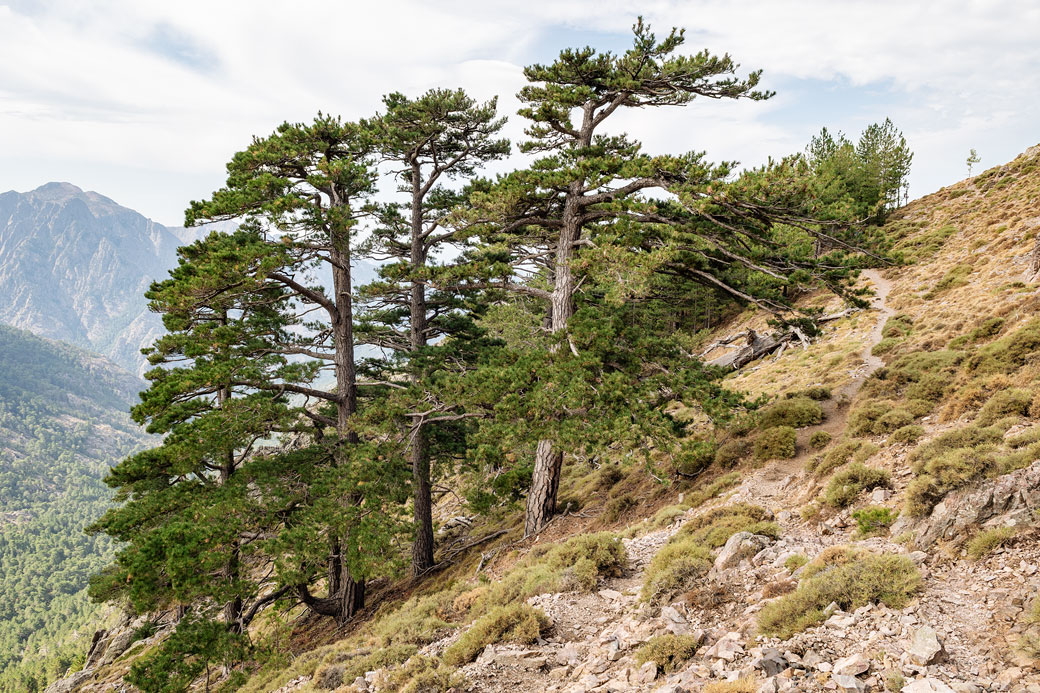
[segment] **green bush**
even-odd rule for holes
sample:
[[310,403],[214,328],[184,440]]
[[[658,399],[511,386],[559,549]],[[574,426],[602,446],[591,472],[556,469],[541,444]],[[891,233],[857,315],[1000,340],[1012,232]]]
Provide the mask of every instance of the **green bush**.
[[754,440],[754,457],[761,461],[792,458],[796,453],[796,443],[797,435],[795,429],[789,426],[778,426],[778,427],[766,429]]
[[955,266],[942,277],[929,292],[924,295],[924,298],[929,300],[946,291],[963,286],[968,284],[968,276],[973,270],[972,266],[967,264],[961,264]]
[[765,635],[787,639],[797,632],[824,621],[824,609],[832,602],[845,611],[852,611],[869,603],[883,602],[890,608],[903,609],[920,587],[920,573],[907,557],[891,554],[878,554],[841,547],[835,547],[824,552],[805,568],[798,589],[766,604],[759,614],[759,629]]
[[893,351],[903,340],[902,338],[885,338],[881,340],[871,348],[871,354],[875,356],[882,356]]
[[888,438],[888,444],[901,443],[906,444],[915,442],[921,438],[924,434],[924,428],[919,425],[907,425],[895,430]]
[[884,470],[868,467],[860,463],[852,462],[835,473],[830,480],[824,494],[824,501],[833,507],[846,507],[854,501],[862,491],[880,487],[888,487],[891,483],[889,474]]
[[470,662],[488,645],[500,642],[515,642],[521,644],[530,644],[536,641],[549,625],[549,621],[542,611],[523,603],[514,603],[496,608],[474,622],[458,641],[453,644],[444,652],[443,659],[448,665],[458,667]]
[[383,689],[395,691],[395,693],[446,693],[459,689],[463,682],[462,677],[449,667],[442,665],[434,658],[421,656],[411,658],[404,666],[389,670],[381,682]]
[[1017,529],[1010,527],[1000,527],[979,532],[968,544],[966,548],[969,556],[974,560],[979,560],[996,549],[1011,542],[1018,533]]
[[635,654],[636,662],[640,666],[649,661],[654,662],[660,670],[666,673],[671,673],[688,660],[696,653],[700,640],[698,636],[667,634],[653,637],[638,649]]
[[980,411],[977,420],[978,424],[984,426],[990,425],[1002,418],[1010,416],[1024,416],[1028,414],[1032,400],[1033,395],[1031,391],[1023,389],[1011,389],[1007,390],[1001,390],[992,395]]
[[735,466],[746,457],[749,451],[749,444],[746,440],[740,439],[732,439],[720,445],[715,452],[715,461],[721,467],[725,469],[729,469]]
[[820,457],[810,461],[809,470],[821,476],[851,460],[863,463],[880,449],[871,442],[860,439],[853,439],[840,442]]
[[671,598],[694,587],[699,579],[713,564],[712,549],[722,546],[733,534],[743,531],[779,538],[779,527],[769,520],[769,512],[760,507],[743,504],[734,504],[713,509],[689,520],[653,558],[646,571],[642,594],[644,600],[655,602]]
[[802,398],[807,398],[818,401],[825,401],[832,397],[831,389],[823,386],[814,386],[802,390],[790,391],[785,394],[785,398],[789,399]]
[[831,434],[825,431],[816,431],[810,436],[809,441],[810,448],[811,447],[818,450],[826,447],[831,442],[832,438]]
[[911,317],[905,314],[900,314],[891,317],[887,320],[883,329],[882,334],[883,338],[902,338],[909,334],[912,330],[913,326],[913,322]]
[[795,572],[804,565],[808,564],[809,560],[804,554],[794,554],[785,559],[784,566],[792,575]]
[[1040,442],[1040,426],[1038,426],[1011,437],[1006,440],[1007,445],[1014,449],[1020,448]]
[[637,506],[638,502],[628,493],[623,493],[616,496],[609,497],[605,505],[604,519],[608,522],[613,522],[617,520],[626,513]]
[[853,512],[852,517],[856,520],[859,534],[863,536],[869,536],[886,530],[897,518],[898,514],[887,507],[875,506],[864,508]]
[[780,400],[763,411],[761,419],[761,427],[767,429],[782,426],[797,428],[821,423],[823,419],[823,410],[818,402],[808,397],[795,397],[793,398]]
[[909,384],[906,389],[906,395],[910,398],[925,400],[931,402],[937,402],[941,401],[950,383],[950,376],[937,373],[929,373],[922,376],[916,381]]
[[1040,319],[1033,319],[1018,330],[983,347],[968,361],[968,370],[984,374],[991,373],[1012,373],[1025,364],[1040,351]]

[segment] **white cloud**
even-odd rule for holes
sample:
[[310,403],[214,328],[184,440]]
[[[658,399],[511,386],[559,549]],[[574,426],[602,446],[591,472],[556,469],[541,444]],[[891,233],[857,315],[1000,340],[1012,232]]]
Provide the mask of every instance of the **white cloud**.
[[[791,85],[800,80],[844,85],[843,89],[881,89],[895,119],[918,149],[915,191],[922,193],[957,176],[951,169],[970,145],[1006,158],[1039,139],[1032,122],[1040,107],[1040,6],[1023,0],[949,0],[944,2],[723,0],[594,1],[500,0],[496,2],[392,0],[377,3],[240,1],[234,2],[107,0],[90,3],[56,0],[44,5],[0,5],[0,188],[26,189],[70,171],[110,186],[121,169],[135,180],[100,191],[171,224],[186,201],[220,184],[224,162],[254,134],[267,134],[279,121],[308,119],[319,109],[353,118],[374,112],[386,91],[420,92],[434,86],[463,86],[480,99],[499,94],[501,111],[513,115],[524,62],[551,60],[543,41],[559,41],[559,47],[588,42],[589,33],[614,34],[612,45],[623,45],[635,15],[642,12],[661,34],[674,25],[687,27],[688,48],[729,52],[748,69],[764,68],[767,86]],[[707,149],[713,157],[756,162],[797,149],[818,125],[841,125],[854,134],[863,127],[861,104],[825,114],[816,113],[812,89],[764,103],[697,103],[665,113],[629,112],[617,124],[637,134],[651,151]],[[518,138],[523,125],[513,116],[508,134]],[[148,194],[147,175],[154,175],[158,189]],[[91,188],[93,180],[72,181]]]

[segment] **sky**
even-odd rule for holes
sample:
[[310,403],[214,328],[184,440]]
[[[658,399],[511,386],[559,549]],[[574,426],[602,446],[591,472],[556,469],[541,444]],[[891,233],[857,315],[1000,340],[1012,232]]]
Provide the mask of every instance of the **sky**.
[[[682,108],[628,110],[612,121],[653,152],[707,151],[709,158],[753,165],[800,150],[822,126],[855,137],[869,124],[891,117],[915,153],[909,195],[919,197],[965,177],[968,149],[976,148],[982,161],[976,172],[1006,162],[1040,139],[1040,4],[1037,0],[715,0],[382,0],[373,3],[350,0],[177,0],[0,0],[0,190],[27,191],[54,179],[95,190],[166,225],[180,225],[189,200],[204,198],[223,184],[226,162],[255,136],[270,134],[281,121],[306,122],[320,110],[352,119],[375,114],[383,94],[397,90],[414,97],[433,87],[463,88],[480,101],[497,96],[500,112],[510,117],[506,133],[515,143],[523,139],[523,122],[515,113],[524,64],[551,62],[562,48],[586,46],[619,52],[631,45],[631,25],[640,13],[661,36],[675,26],[687,30],[682,51],[728,53],[741,65],[740,72],[763,69],[763,87],[778,93],[766,102],[697,100]],[[517,157],[497,168],[523,164]]]

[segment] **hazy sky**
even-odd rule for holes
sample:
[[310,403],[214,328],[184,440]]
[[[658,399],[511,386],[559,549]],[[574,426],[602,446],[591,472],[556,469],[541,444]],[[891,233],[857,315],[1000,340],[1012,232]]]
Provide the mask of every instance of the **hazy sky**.
[[651,151],[706,150],[713,159],[738,160],[750,166],[798,150],[823,126],[857,136],[866,125],[890,116],[904,131],[915,154],[910,196],[917,197],[965,177],[968,148],[978,148],[983,168],[1004,162],[1040,140],[1040,3],[1035,0],[865,0],[648,0],[640,3],[605,0],[469,0],[287,1],[0,0],[0,190],[28,190],[50,180],[65,180],[106,195],[167,225],[180,225],[187,201],[205,196],[223,183],[224,163],[254,135],[268,135],[279,122],[310,119],[318,109],[352,118],[373,114],[383,93],[398,90],[414,96],[431,87],[464,87],[481,100],[498,94],[514,142],[522,136],[514,95],[523,82],[522,65],[552,60],[561,48],[586,45],[621,51],[630,44],[630,26],[640,12],[661,35],[674,25],[687,29],[686,50],[729,52],[746,70],[764,69],[764,86],[778,92],[772,101],[731,103],[699,100],[684,108],[628,112],[618,123]]

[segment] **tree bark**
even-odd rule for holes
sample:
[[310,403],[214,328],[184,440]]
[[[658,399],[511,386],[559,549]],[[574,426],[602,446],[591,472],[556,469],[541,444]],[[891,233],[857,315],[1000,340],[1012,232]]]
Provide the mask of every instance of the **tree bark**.
[[[416,533],[412,553],[412,574],[418,576],[434,566],[434,541],[432,515],[431,482],[431,466],[426,433],[422,420],[416,423],[409,454],[413,479],[413,518]],[[411,233],[410,263],[413,274],[425,266],[427,250],[423,232],[423,188],[419,162],[413,159],[411,175],[412,194],[411,209]],[[428,325],[425,284],[412,278],[409,296],[410,322],[410,349],[413,353],[426,346]],[[417,381],[419,374],[413,372],[412,378]]]

